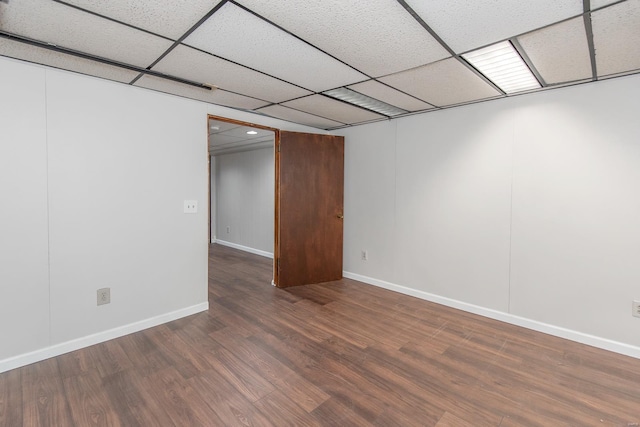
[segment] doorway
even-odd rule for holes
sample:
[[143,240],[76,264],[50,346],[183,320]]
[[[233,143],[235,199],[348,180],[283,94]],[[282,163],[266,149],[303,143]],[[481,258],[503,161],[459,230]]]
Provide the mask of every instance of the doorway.
[[[273,285],[283,287],[325,282],[342,279],[343,228],[344,138],[339,136],[283,131],[265,126],[209,115],[208,120],[209,152],[209,235],[210,241],[273,257]],[[262,248],[272,245],[273,252],[269,253],[264,250],[257,252],[238,241],[243,238],[242,227],[249,229],[257,220],[251,218],[251,209],[264,212],[265,207],[272,211],[271,231],[271,239],[261,241]],[[253,181],[243,183],[240,171],[243,167],[255,173],[248,159],[250,151],[265,150],[273,155],[271,184],[267,183],[263,174]],[[225,199],[221,190],[236,202],[225,216],[220,208]],[[251,202],[257,203],[252,209],[239,202],[251,192]],[[226,156],[243,157],[244,161],[226,161]],[[266,193],[271,193],[270,203],[264,203]],[[221,173],[223,167],[229,171],[225,174]],[[227,184],[221,181],[224,174]],[[269,225],[263,222],[263,230]],[[253,193],[259,186],[261,191]]]
[[267,257],[273,258],[275,196],[274,148],[277,130],[263,126],[212,116],[208,116],[209,201],[209,242],[226,246]]

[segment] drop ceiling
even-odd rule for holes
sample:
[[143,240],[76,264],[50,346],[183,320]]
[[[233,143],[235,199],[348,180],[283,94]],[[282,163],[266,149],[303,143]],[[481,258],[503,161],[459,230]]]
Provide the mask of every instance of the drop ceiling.
[[[640,0],[428,0],[174,0],[166,3],[155,0],[0,0],[0,55],[55,67],[215,104],[253,112],[319,128],[333,129],[515,95],[508,94],[466,60],[474,51],[505,41],[511,44],[539,82],[541,90],[640,72]],[[357,95],[359,106],[330,96],[340,93]],[[386,114],[367,109],[367,104],[395,106]]]

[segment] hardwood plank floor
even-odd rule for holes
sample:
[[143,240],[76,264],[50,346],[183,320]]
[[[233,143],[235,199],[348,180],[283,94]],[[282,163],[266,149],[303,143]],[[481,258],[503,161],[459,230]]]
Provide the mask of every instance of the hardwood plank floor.
[[340,281],[281,290],[271,286],[271,260],[214,244],[210,249],[209,311],[18,369],[0,374],[0,426],[458,426],[637,426],[640,421],[640,360],[634,359],[477,316],[346,279]]

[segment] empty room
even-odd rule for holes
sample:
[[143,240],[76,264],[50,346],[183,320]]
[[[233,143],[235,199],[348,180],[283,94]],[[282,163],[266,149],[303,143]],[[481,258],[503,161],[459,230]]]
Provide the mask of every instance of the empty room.
[[640,415],[640,0],[198,0],[186,1],[0,0],[0,426],[639,426]]

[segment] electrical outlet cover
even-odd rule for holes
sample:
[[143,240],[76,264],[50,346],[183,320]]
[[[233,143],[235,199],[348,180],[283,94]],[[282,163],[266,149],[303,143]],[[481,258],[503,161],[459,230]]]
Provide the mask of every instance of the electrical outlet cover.
[[107,304],[111,303],[110,302],[110,288],[102,288],[97,290],[97,306]]

